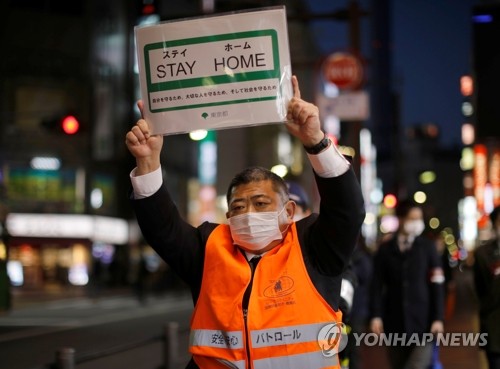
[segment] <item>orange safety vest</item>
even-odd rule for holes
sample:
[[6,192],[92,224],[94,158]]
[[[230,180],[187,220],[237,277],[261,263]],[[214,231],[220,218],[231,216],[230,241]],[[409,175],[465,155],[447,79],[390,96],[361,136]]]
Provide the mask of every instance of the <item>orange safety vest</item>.
[[206,246],[203,276],[200,294],[192,317],[189,350],[200,369],[236,368],[241,369],[291,369],[340,368],[337,353],[332,345],[338,344],[339,331],[334,329],[341,322],[342,312],[333,310],[318,292],[307,273],[297,235],[296,226],[293,222],[282,244],[267,252],[256,267],[246,320],[242,308],[243,295],[251,279],[251,270],[245,256],[233,243],[228,225],[219,225],[209,236]]

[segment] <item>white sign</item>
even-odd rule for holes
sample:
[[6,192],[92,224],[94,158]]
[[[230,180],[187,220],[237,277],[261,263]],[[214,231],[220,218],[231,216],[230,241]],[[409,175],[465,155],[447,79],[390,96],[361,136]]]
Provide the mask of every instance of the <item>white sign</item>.
[[344,121],[357,121],[369,119],[369,94],[365,91],[355,91],[351,92],[342,92],[337,97],[331,98],[319,93],[316,98],[316,102],[322,116],[333,115]]
[[171,134],[187,132],[198,129],[216,129],[281,122],[286,121],[286,108],[293,94],[291,79],[291,69],[285,7],[273,7],[258,11],[250,11],[167,22],[141,27],[135,29],[142,99],[144,103],[144,116],[156,134]]

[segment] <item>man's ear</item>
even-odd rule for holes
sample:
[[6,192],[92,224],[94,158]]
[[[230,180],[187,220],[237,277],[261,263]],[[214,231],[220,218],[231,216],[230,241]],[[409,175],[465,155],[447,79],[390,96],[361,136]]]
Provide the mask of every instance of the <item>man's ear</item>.
[[293,217],[295,213],[297,204],[293,200],[289,200],[285,206],[286,211],[287,215],[287,219],[291,222],[290,223],[293,221]]

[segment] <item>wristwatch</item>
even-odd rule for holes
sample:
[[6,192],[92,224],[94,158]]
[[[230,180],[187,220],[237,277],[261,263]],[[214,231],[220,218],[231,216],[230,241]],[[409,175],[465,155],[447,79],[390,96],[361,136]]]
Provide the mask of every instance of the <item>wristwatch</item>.
[[317,144],[311,147],[308,147],[304,146],[305,151],[309,154],[314,155],[318,154],[319,153],[328,147],[330,143],[330,141],[329,137],[325,134],[324,138]]

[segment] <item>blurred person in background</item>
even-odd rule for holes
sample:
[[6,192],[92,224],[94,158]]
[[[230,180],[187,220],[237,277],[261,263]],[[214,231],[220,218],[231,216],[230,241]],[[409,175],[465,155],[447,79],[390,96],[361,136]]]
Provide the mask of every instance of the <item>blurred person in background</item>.
[[287,181],[286,183],[289,193],[290,200],[292,200],[297,204],[294,216],[294,221],[298,221],[308,216],[312,213],[309,197],[304,189],[301,185],[296,182],[292,181]]
[[492,237],[489,241],[478,247],[475,251],[475,259],[473,268],[476,293],[479,301],[480,332],[488,334],[487,344],[484,348],[490,369],[500,369],[500,215],[500,206],[497,206],[490,214],[492,230]]
[[[397,232],[388,240],[381,243],[374,257],[374,266],[371,290],[371,311],[370,330],[376,334],[406,334],[407,339],[414,334],[418,334],[421,342],[424,333],[431,333],[435,335],[443,332],[444,296],[444,276],[440,258],[434,242],[421,235],[425,228],[423,210],[419,205],[409,200],[402,200],[395,209],[399,224]],[[431,363],[433,350],[433,343],[429,342],[423,346],[399,343],[387,346],[387,352],[390,364],[392,369],[427,369]]]

